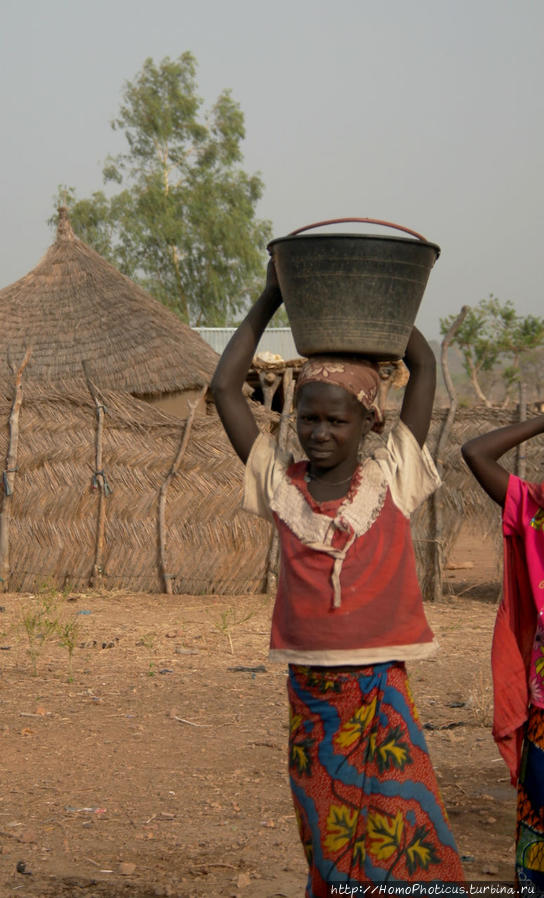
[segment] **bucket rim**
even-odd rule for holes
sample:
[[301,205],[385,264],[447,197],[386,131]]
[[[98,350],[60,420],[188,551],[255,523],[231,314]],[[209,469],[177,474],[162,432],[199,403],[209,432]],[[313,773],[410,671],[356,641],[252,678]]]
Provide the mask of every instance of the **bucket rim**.
[[266,249],[271,254],[271,248],[280,243],[308,240],[340,240],[351,239],[381,241],[405,244],[412,244],[430,248],[434,250],[436,254],[435,262],[439,257],[441,253],[441,247],[437,244],[431,241],[394,235],[374,234],[340,233],[304,233],[295,235],[287,235],[272,239],[267,245]]

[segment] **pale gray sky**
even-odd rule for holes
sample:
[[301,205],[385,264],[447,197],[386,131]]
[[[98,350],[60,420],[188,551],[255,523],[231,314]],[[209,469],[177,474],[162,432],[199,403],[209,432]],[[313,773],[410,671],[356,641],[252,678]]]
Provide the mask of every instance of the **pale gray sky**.
[[74,186],[81,197],[102,186],[101,173],[105,157],[122,149],[121,138],[108,127],[118,109],[123,81],[133,79],[148,55],[156,61],[191,50],[198,60],[200,93],[210,106],[223,88],[231,88],[246,117],[245,169],[261,172],[266,188],[258,214],[272,220],[275,237],[318,219],[353,215],[389,219],[412,228],[442,246],[443,254],[432,274],[417,322],[429,338],[439,335],[439,318],[494,293],[502,300],[511,299],[522,314],[544,314],[540,283],[544,217],[543,160],[543,69],[544,3],[540,0],[279,0],[267,4],[256,0],[3,0],[0,34],[0,77],[2,101],[0,259],[0,287],[11,283],[32,269],[53,239],[46,224],[58,183]]

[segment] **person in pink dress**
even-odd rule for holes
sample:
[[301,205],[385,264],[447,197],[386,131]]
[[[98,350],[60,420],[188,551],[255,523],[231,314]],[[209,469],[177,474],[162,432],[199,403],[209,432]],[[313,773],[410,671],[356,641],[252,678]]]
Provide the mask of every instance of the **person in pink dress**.
[[519,883],[536,887],[541,892],[544,885],[544,483],[531,483],[509,473],[498,461],[508,450],[544,432],[544,414],[529,420],[494,430],[464,444],[462,448],[463,457],[481,486],[502,509],[502,523],[504,546],[504,572],[502,600],[498,610],[493,639],[492,660],[494,695],[493,735],[509,769],[512,783],[517,786],[516,876]]

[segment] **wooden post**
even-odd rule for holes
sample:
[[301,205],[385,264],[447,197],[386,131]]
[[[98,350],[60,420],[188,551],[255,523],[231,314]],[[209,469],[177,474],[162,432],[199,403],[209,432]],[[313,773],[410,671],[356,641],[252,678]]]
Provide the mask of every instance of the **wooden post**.
[[[293,369],[288,366],[283,373],[283,394],[284,398],[282,411],[280,419],[278,438],[278,445],[280,449],[285,449],[287,445],[289,418],[290,420],[293,404],[294,388]],[[277,529],[274,527],[269,550],[267,562],[266,581],[266,590],[268,594],[274,591],[277,581],[279,553],[279,543]]]
[[464,305],[459,314],[444,337],[441,346],[441,364],[444,381],[449,396],[450,402],[448,413],[441,430],[435,453],[435,461],[439,468],[439,474],[443,466],[442,459],[442,452],[450,433],[457,409],[458,403],[457,396],[450,373],[447,355],[449,347],[471,307]]
[[97,420],[95,443],[95,468],[92,480],[92,488],[98,490],[98,505],[95,552],[93,567],[90,579],[90,586],[97,589],[102,585],[104,573],[103,560],[104,543],[106,516],[106,498],[112,493],[103,468],[103,438],[105,406],[98,396],[87,370],[86,362],[84,360],[83,367],[89,392],[94,400]]
[[169,486],[172,480],[177,473],[187,447],[197,407],[208,389],[207,384],[202,390],[196,400],[188,402],[189,412],[182,434],[179,447],[171,467],[159,491],[158,510],[158,526],[159,572],[162,580],[165,594],[173,594],[172,581],[175,576],[167,571],[166,560],[166,499]]
[[3,475],[3,482],[4,492],[0,517],[0,580],[2,591],[6,592],[9,588],[10,566],[9,540],[12,498],[13,495],[17,468],[19,430],[19,416],[23,397],[22,382],[23,374],[31,355],[31,349],[27,348],[22,362],[17,372],[15,380],[15,391],[9,421],[9,438],[5,469]]
[[91,586],[96,588],[102,585],[103,579],[103,554],[106,512],[105,494],[106,482],[103,470],[103,453],[102,448],[104,416],[104,407],[95,396],[97,422],[96,437],[95,464],[95,472],[93,482],[93,486],[99,490],[97,523],[95,556],[91,581]]
[[259,379],[263,393],[264,403],[264,408],[269,411],[271,410],[274,395],[281,381],[281,376],[270,370],[260,370],[258,373]]
[[[438,601],[442,600],[444,555],[443,550],[443,511],[441,495],[438,489],[428,499],[429,524],[425,544],[425,575],[422,585],[424,598],[428,601]],[[456,393],[450,373],[447,357],[449,347],[469,311],[469,306],[463,306],[459,314],[444,337],[441,347],[441,364],[444,381],[450,400],[448,412],[441,428],[434,456],[435,463],[439,474],[443,473],[442,453],[449,437],[457,409],[458,402]]]

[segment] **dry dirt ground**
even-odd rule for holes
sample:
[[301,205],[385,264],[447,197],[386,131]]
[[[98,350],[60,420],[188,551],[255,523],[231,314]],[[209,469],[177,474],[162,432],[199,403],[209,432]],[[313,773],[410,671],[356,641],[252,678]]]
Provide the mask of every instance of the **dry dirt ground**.
[[[298,841],[286,774],[287,717],[284,670],[268,664],[267,647],[271,600],[265,596],[237,597],[154,596],[96,592],[52,600],[46,587],[36,596],[0,595],[0,896],[107,898],[161,896],[184,898],[303,898],[306,865]],[[411,665],[412,684],[467,877],[474,880],[512,879],[515,795],[491,737],[489,653],[497,587],[491,552],[475,534],[466,536],[454,555],[460,566],[448,572],[449,595],[443,603],[426,610],[443,649],[433,660]],[[34,644],[37,675],[33,675],[29,636],[46,633],[46,619],[62,628]],[[69,647],[73,645],[73,670],[69,673]]]

